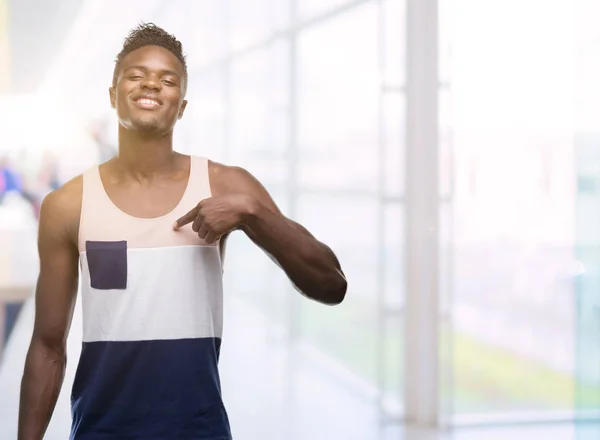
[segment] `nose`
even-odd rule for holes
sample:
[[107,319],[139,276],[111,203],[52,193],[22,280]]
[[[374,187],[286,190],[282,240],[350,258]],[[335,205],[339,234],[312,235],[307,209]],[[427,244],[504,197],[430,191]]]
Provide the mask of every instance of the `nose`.
[[148,90],[159,91],[161,88],[161,83],[159,79],[154,76],[156,75],[149,75],[144,78],[144,79],[141,84],[141,88]]

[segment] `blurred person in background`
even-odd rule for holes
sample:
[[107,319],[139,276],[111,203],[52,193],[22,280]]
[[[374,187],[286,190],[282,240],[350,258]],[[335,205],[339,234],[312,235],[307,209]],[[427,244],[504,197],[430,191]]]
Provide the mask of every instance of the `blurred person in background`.
[[7,184],[6,179],[4,173],[3,164],[2,166],[3,159],[0,158],[0,205],[1,205],[5,195],[6,191]]
[[35,322],[21,386],[18,440],[41,440],[47,427],[62,386],[66,362],[66,343],[81,275],[83,310],[83,345],[71,396],[73,421],[71,439],[138,438],[148,440],[231,440],[228,416],[222,399],[218,366],[222,332],[222,270],[226,239],[231,232],[241,230],[279,265],[300,293],[320,303],[334,305],[343,301],[348,283],[332,250],[309,233],[303,226],[283,216],[262,184],[243,168],[220,164],[205,158],[179,154],[173,150],[173,128],[186,109],[187,68],[180,41],[154,24],[142,24],[130,33],[117,57],[109,99],[118,116],[118,154],[99,166],[93,167],[48,195],[43,203],[39,232],[40,273],[37,286]]
[[31,205],[36,220],[39,216],[40,208],[40,200],[30,191],[21,174],[15,166],[13,166],[10,159],[6,156],[0,158],[0,204],[2,204],[5,199],[7,194],[12,192],[17,194]]
[[21,184],[20,178],[18,174],[11,164],[10,159],[6,156],[2,156],[4,157],[0,157],[0,203],[2,203],[6,195],[10,192],[20,192]]

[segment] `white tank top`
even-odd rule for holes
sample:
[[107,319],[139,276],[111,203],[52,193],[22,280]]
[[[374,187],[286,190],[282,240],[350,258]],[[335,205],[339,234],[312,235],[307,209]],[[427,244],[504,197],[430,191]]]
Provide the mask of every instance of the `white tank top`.
[[169,214],[150,219],[133,217],[120,210],[109,198],[102,183],[98,166],[83,174],[83,194],[79,234],[83,331],[83,346],[72,394],[73,425],[71,438],[88,440],[114,438],[230,440],[231,436],[227,414],[222,403],[218,365],[223,323],[222,268],[218,242],[210,246],[198,237],[189,224],[178,231],[172,230],[173,223],[204,199],[211,196],[207,159],[192,156],[188,185],[181,200]]

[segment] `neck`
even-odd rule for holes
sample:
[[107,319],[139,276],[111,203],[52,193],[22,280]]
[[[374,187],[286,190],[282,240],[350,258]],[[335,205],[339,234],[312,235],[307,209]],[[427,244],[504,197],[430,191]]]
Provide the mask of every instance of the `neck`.
[[119,125],[118,141],[119,139],[119,151],[116,159],[119,165],[124,171],[134,175],[143,176],[150,176],[173,168],[176,154],[173,150],[173,133],[170,132],[164,135],[150,134],[146,134],[125,129]]

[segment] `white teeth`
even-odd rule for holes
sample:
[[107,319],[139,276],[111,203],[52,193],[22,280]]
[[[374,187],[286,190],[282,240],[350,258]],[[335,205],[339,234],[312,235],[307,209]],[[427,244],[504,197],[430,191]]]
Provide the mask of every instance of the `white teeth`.
[[136,101],[141,104],[152,105],[158,105],[160,104],[156,101],[149,99],[140,99]]

